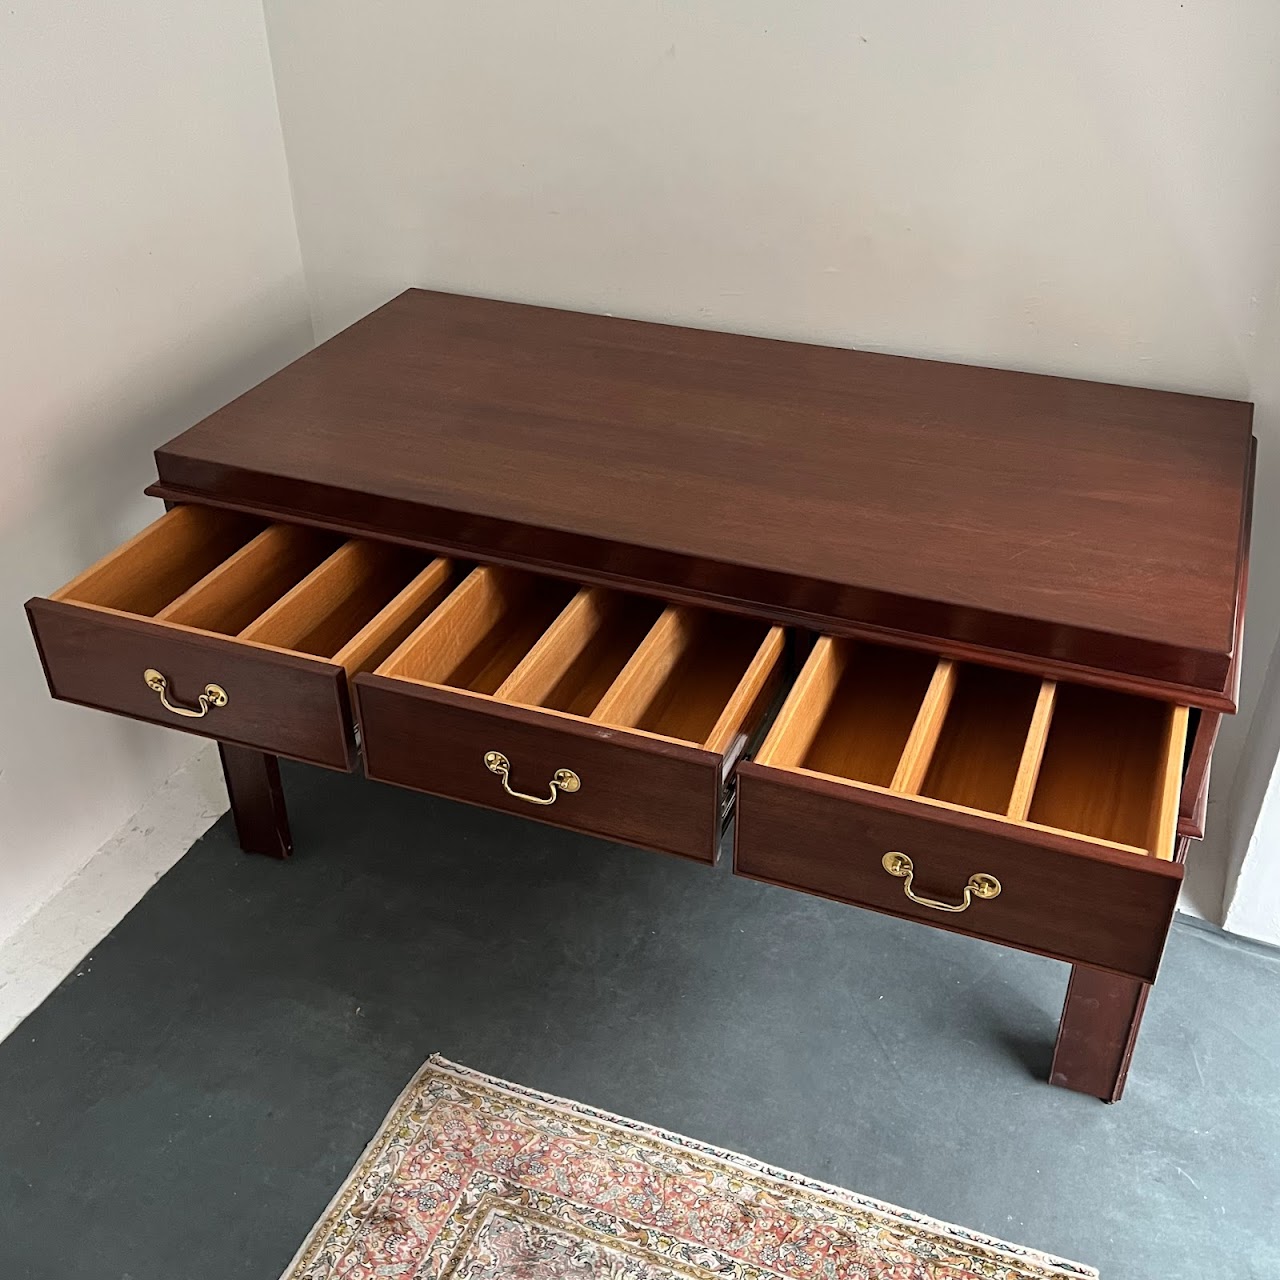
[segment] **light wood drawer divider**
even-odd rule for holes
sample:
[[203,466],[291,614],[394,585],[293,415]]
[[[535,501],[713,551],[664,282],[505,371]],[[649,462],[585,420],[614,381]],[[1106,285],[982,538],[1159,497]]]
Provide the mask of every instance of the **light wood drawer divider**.
[[46,599],[27,603],[53,695],[213,738],[336,768],[352,768],[354,729],[347,683],[360,671],[374,666],[428,615],[443,593],[452,571],[449,562],[401,547],[341,537],[307,527],[262,522],[211,508],[176,507]]
[[1188,709],[1149,699],[853,640],[818,638],[755,759],[739,766],[735,870],[742,875],[1147,981],[1156,974],[1181,881],[1181,867],[1173,861]]
[[[992,815],[1020,826],[1052,830],[1168,860],[1172,858],[1187,709],[1108,691],[1069,685],[1066,696],[1054,682],[939,658],[925,682],[923,655],[821,636],[756,757],[758,763],[906,796],[925,804]],[[1067,698],[1065,718],[1054,713]]]
[[483,566],[473,571],[383,663],[355,680],[369,776],[709,862],[716,858],[728,771],[761,722],[781,678],[783,631],[755,620],[682,607],[599,588],[583,588],[510,569]]

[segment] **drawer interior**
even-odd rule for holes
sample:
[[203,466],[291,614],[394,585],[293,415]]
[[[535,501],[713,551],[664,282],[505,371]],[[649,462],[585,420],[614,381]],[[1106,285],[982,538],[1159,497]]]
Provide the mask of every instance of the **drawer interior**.
[[475,693],[494,694],[574,594],[571,585],[507,569],[487,566],[475,569],[460,583],[381,669],[381,673]]
[[920,784],[920,794],[978,810],[1007,814],[1042,681],[1019,673],[972,665],[955,667],[950,664],[954,686],[939,733]]
[[599,703],[592,717],[621,728],[636,728],[652,734],[705,744],[720,741],[724,735],[716,733],[719,720],[770,629],[762,622],[672,606],[663,612]]
[[1128,694],[1043,680],[1030,676],[866,643],[823,637],[817,642],[757,756],[758,763],[890,791],[1031,826],[1051,829],[1162,858],[1172,858],[1188,710]]
[[679,607],[598,588],[576,589],[569,584],[505,568],[485,566],[475,569],[377,670],[380,675],[489,696],[500,702],[528,706],[724,752],[752,713],[782,651],[782,631],[752,620]]
[[851,778],[890,787],[936,665],[928,654],[868,645],[862,662],[829,661],[811,664],[805,676],[813,685],[809,708],[825,700],[825,714],[795,716],[794,737],[787,741],[788,762],[822,773]]
[[337,537],[304,527],[274,524],[265,529],[155,614],[157,619],[234,637],[247,628],[264,610],[317,567],[340,543]]
[[[1045,746],[1039,782],[1032,796],[1028,816],[1033,821],[1131,845],[1146,845],[1157,817],[1152,808],[1153,780],[1159,778],[1165,765],[1168,707],[1140,697],[1079,686],[1060,686]],[[1181,766],[1182,744],[1177,744],[1177,756]]]
[[648,634],[663,610],[657,601],[598,589],[579,591],[508,676],[496,694],[502,700],[545,708],[589,718]]
[[153,617],[246,544],[265,527],[262,521],[201,507],[177,507],[101,559],[55,593],[52,598],[112,609],[140,617]]
[[[445,580],[439,572],[426,573],[432,566],[419,554],[397,546],[353,539],[336,548],[322,564],[302,578],[253,619],[240,633],[243,639],[345,663],[350,654],[362,653],[355,666],[363,668],[370,657],[380,658],[403,639],[441,595]],[[368,634],[368,627],[377,622],[376,634]],[[394,603],[397,607],[389,614],[383,614]],[[376,640],[366,655],[363,648]]]
[[120,613],[274,649],[334,661],[352,675],[375,666],[422,621],[445,594],[452,569],[449,562],[400,547],[339,536],[299,526],[272,524],[211,508],[178,506],[55,593],[54,599]]

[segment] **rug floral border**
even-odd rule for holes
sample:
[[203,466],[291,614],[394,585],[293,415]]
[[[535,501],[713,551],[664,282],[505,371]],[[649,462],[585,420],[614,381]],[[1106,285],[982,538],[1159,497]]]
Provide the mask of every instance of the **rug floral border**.
[[513,1101],[596,1134],[625,1133],[629,1142],[648,1149],[659,1162],[695,1157],[725,1180],[726,1190],[739,1195],[757,1193],[777,1201],[803,1219],[821,1219],[834,1225],[854,1217],[863,1229],[870,1227],[913,1241],[932,1240],[941,1256],[963,1248],[967,1267],[998,1280],[1097,1280],[1097,1270],[883,1202],[681,1135],[495,1077],[433,1055],[414,1076],[282,1276],[280,1280],[324,1280],[377,1210],[378,1200],[393,1182],[403,1156],[416,1140],[439,1093],[431,1087],[448,1081],[456,1097],[481,1106]]

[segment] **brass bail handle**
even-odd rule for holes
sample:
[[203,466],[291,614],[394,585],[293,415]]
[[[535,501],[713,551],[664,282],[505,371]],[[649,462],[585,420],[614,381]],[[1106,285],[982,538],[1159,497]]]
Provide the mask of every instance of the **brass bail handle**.
[[912,885],[914,870],[912,860],[902,852],[893,851],[885,854],[882,859],[882,866],[890,875],[905,879],[904,892],[909,900],[930,909],[951,913],[957,913],[968,910],[974,897],[986,900],[994,899],[1001,893],[1001,885],[997,878],[987,873],[976,873],[970,877],[963,890],[962,901],[958,904],[948,903],[922,896],[914,892]]
[[554,803],[560,792],[573,793],[581,789],[581,781],[578,775],[570,769],[557,769],[549,783],[550,793],[548,797],[541,797],[514,790],[509,783],[510,763],[505,755],[497,751],[488,751],[484,757],[484,764],[492,772],[498,775],[505,792],[515,798],[531,804],[546,806]]
[[144,671],[144,681],[148,687],[157,693],[163,706],[173,714],[187,718],[203,718],[211,707],[222,707],[228,704],[228,695],[222,687],[213,683],[207,684],[198,699],[198,710],[174,704],[167,697],[167,678],[158,670],[150,668]]

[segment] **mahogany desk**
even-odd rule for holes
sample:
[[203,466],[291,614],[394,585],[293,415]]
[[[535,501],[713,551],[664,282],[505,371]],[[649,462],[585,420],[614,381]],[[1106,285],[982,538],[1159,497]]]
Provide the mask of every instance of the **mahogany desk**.
[[276,756],[369,776],[709,863],[734,803],[737,873],[1064,960],[1073,965],[1052,1071],[1052,1083],[1117,1100],[1177,899],[1188,840],[1201,835],[1211,755],[1220,715],[1235,711],[1252,486],[1251,406],[1242,403],[691,330],[413,290],[404,294],[158,450],[156,495],[169,513],[60,590],[27,606],[53,696],[218,739],[242,847],[283,857],[291,848]]

